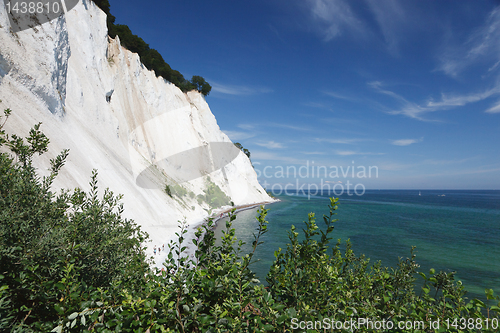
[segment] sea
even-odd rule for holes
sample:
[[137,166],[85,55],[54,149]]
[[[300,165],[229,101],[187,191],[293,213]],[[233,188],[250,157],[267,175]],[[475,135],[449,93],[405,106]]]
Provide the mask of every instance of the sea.
[[[496,295],[500,294],[500,191],[488,190],[367,190],[362,196],[343,193],[339,198],[335,227],[332,235],[334,246],[338,238],[345,245],[345,240],[350,240],[354,253],[369,258],[371,263],[381,261],[384,266],[396,267],[399,259],[405,259],[411,256],[411,247],[415,246],[416,261],[420,266],[420,271],[427,273],[432,267],[437,271],[456,272],[456,280],[461,280],[468,292],[467,297],[485,300],[484,289],[493,289]],[[257,248],[254,257],[259,260],[250,266],[262,283],[274,260],[274,251],[280,248],[285,250],[289,242],[288,232],[293,224],[300,232],[310,212],[315,213],[318,226],[324,225],[322,216],[329,213],[328,205],[331,194],[326,192],[314,195],[302,191],[296,192],[288,191],[287,195],[283,194],[275,196],[282,201],[267,206],[268,231],[261,239],[264,243]],[[244,250],[249,252],[258,224],[256,217],[258,208],[239,212],[233,224],[237,238],[246,242]],[[218,239],[226,227],[225,218],[218,222],[215,232]]]

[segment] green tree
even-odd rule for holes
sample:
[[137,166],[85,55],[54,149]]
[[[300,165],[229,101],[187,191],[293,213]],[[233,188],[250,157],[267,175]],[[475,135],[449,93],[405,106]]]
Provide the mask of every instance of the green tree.
[[210,92],[212,87],[207,83],[203,77],[199,76],[193,76],[191,80],[191,82],[194,86],[196,90],[197,90],[205,96],[207,96]]
[[238,142],[233,144],[235,145],[235,146],[242,151],[243,151],[246,156],[250,159],[251,154],[249,150],[245,148],[239,143]]
[[172,83],[178,87],[184,92],[190,91],[196,89],[206,97],[211,91],[211,86],[200,76],[193,76],[191,81],[186,80],[180,72],[172,69],[157,50],[151,48],[141,37],[134,35],[127,25],[115,24],[116,19],[110,12],[110,5],[108,0],[94,0],[95,4],[107,14],[107,26],[109,36],[113,38],[119,35],[121,45],[131,51],[138,54],[143,64],[150,70],[154,70],[157,76],[161,76],[166,80]]

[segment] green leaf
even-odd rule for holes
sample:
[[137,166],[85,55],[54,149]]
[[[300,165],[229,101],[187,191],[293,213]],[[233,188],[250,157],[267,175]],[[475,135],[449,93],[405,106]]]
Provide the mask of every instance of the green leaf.
[[60,325],[58,326],[51,330],[53,331],[50,332],[61,333],[63,329],[63,327],[64,326]]
[[72,314],[68,316],[68,320],[72,320],[76,318],[78,316],[78,312],[76,312],[72,313]]
[[265,329],[263,330],[270,331],[274,330],[274,326],[269,324],[266,324],[262,327]]

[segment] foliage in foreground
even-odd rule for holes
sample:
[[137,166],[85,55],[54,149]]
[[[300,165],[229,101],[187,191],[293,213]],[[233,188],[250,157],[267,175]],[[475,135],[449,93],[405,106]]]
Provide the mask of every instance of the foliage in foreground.
[[[97,198],[97,173],[92,174],[90,194],[77,190],[56,195],[50,191],[51,184],[64,163],[67,150],[53,160],[51,174],[41,179],[32,164],[33,156],[47,151],[48,140],[36,125],[25,140],[16,136],[8,137],[1,128],[5,123],[0,121],[0,149],[10,151],[0,153],[0,331],[25,332],[53,331],[58,332],[246,332],[335,331],[327,327],[337,322],[358,324],[348,326],[350,332],[470,332],[474,331],[495,332],[500,318],[498,305],[488,308],[479,300],[466,301],[464,288],[451,274],[431,271],[428,275],[419,272],[415,256],[401,261],[395,269],[370,264],[366,258],[355,256],[349,244],[341,252],[339,244],[331,245],[338,199],[330,199],[329,214],[323,217],[324,227],[318,227],[313,213],[309,214],[301,238],[295,227],[290,230],[288,247],[275,252],[276,259],[267,276],[268,288],[256,280],[251,268],[255,251],[267,230],[266,209],[261,208],[257,217],[258,225],[250,253],[244,253],[232,227],[235,215],[231,214],[220,244],[216,246],[212,220],[198,230],[193,242],[197,249],[193,258],[184,256],[187,226],[181,223],[177,242],[170,243],[168,258],[162,271],[150,271],[142,246],[147,237],[134,223],[121,217],[123,209],[110,191],[106,191],[102,199]],[[399,322],[425,323],[423,328],[398,327]],[[359,326],[359,319],[371,320],[372,326]],[[441,328],[429,328],[428,324],[438,320]],[[372,322],[383,322],[387,329],[380,329]],[[486,297],[500,301],[489,289]],[[461,318],[469,320],[464,325]]]
[[21,331],[32,329],[36,331],[50,331],[58,320],[70,311],[78,311],[85,302],[90,302],[102,292],[117,293],[125,287],[139,289],[149,268],[144,251],[143,244],[147,236],[133,221],[122,218],[123,206],[119,204],[120,196],[116,197],[111,191],[106,190],[102,199],[98,199],[97,172],[93,172],[90,184],[91,189],[89,194],[77,189],[71,193],[64,191],[57,195],[49,188],[63,165],[68,154],[67,149],[51,161],[50,175],[40,178],[33,166],[33,157],[46,152],[49,141],[39,128],[41,124],[35,125],[26,139],[13,135],[9,138],[3,129],[11,110],[5,110],[3,119],[0,118],[0,150],[8,149],[13,155],[4,152],[0,153],[0,330],[10,328]]

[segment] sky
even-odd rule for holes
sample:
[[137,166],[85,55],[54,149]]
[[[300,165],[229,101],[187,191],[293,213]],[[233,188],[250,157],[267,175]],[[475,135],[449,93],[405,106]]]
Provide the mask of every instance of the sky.
[[109,0],[116,23],[128,25],[132,31],[161,53],[166,62],[189,79],[194,75],[203,76],[213,87],[206,99],[221,128],[233,142],[239,142],[251,152],[251,160],[262,184],[268,189],[303,186],[335,186],[347,189],[347,182],[359,189],[500,189],[500,1],[422,0],[275,0],[229,1],[169,0],[141,2],[126,0]]

